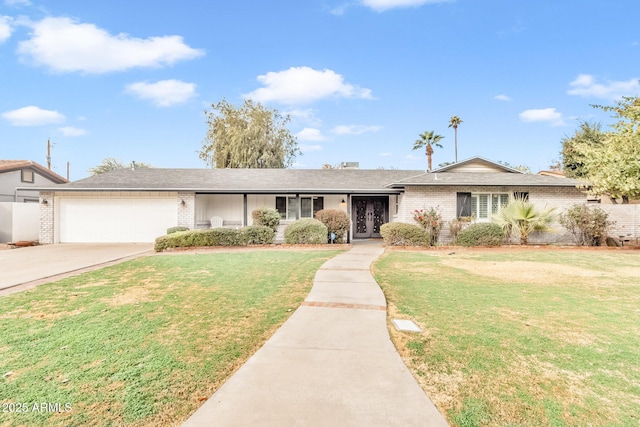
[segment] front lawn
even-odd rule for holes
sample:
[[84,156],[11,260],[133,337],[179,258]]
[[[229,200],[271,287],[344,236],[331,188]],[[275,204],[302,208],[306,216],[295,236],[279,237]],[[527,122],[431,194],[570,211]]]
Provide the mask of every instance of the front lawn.
[[[250,355],[254,353],[295,310],[308,294],[316,270],[339,251],[256,251],[249,252],[171,255],[142,258],[0,298],[0,426],[19,425],[128,425],[143,426],[178,425],[197,409]],[[27,413],[15,413],[26,408]]]
[[443,252],[388,252],[375,263],[374,272],[388,299],[391,317],[412,319],[424,329],[422,334],[391,332],[399,351],[425,391],[454,426],[639,426],[640,419],[640,253],[608,251],[542,250],[502,250]]

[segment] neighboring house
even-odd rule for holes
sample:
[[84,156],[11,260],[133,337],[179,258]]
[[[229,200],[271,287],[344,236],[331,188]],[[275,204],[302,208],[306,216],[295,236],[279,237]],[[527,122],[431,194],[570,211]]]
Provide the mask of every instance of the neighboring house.
[[31,190],[26,187],[38,187],[48,186],[52,184],[61,184],[69,182],[65,178],[37,163],[25,160],[0,160],[0,202],[38,202],[38,190]]
[[[584,203],[587,197],[575,187],[577,182],[571,179],[527,174],[479,157],[475,157],[431,172],[410,170],[319,169],[315,170],[281,169],[122,169],[55,187],[41,186],[41,243],[76,242],[151,242],[158,236],[165,234],[167,228],[178,225],[190,228],[209,228],[212,218],[221,220],[224,227],[239,227],[252,224],[251,211],[264,206],[278,209],[283,226],[300,218],[311,218],[319,209],[343,209],[350,213],[352,224],[349,238],[380,237],[380,225],[389,222],[413,222],[412,213],[415,209],[438,208],[446,222],[458,216],[475,215],[477,221],[490,221],[491,215],[514,193],[524,193],[536,204],[565,208],[577,203]],[[561,234],[539,237],[549,240],[568,240],[567,236]],[[441,237],[444,243],[449,238],[446,226]]]
[[40,210],[38,204],[39,191],[34,187],[49,186],[68,182],[66,179],[34,162],[22,160],[0,160],[0,242],[3,243],[24,240],[38,240],[40,232]]

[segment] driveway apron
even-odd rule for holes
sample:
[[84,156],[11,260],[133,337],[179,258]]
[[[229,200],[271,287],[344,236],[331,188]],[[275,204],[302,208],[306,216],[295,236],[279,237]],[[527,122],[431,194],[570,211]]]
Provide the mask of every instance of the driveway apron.
[[352,249],[327,261],[317,272],[311,292],[303,303],[281,328],[195,413],[183,425],[189,427],[200,426],[448,426],[446,422],[407,369],[392,343],[387,330],[385,297],[370,273],[370,265],[384,250],[378,245],[355,245]]
[[151,252],[153,248],[152,244],[70,244],[65,243],[30,247],[0,251],[0,290],[15,288],[19,285],[41,281],[54,280],[57,276],[79,271],[132,257]]

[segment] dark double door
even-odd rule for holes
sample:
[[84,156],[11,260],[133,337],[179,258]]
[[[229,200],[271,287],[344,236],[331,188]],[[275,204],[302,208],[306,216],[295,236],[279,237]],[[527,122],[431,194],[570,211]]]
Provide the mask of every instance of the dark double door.
[[384,223],[388,222],[388,197],[352,197],[352,204],[353,238],[381,238],[380,228]]

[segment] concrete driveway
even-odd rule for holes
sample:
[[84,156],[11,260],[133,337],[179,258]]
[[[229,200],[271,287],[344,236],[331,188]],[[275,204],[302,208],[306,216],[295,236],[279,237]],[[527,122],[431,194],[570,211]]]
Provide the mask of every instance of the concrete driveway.
[[61,244],[47,245],[5,250],[0,251],[0,295],[26,289],[31,287],[70,275],[112,264],[136,257],[153,250],[153,244]]

